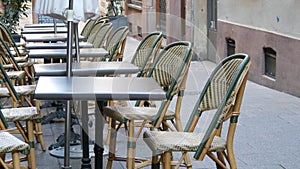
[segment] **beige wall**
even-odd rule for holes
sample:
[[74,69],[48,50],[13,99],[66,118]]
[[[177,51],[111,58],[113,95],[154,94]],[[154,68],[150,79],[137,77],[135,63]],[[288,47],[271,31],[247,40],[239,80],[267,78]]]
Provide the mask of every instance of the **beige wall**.
[[[299,57],[300,49],[300,39],[285,35],[276,33],[262,29],[253,28],[245,25],[240,25],[235,23],[219,20],[218,23],[218,53],[219,59],[226,57],[227,51],[226,46],[226,42],[225,38],[229,37],[235,40],[236,44],[236,53],[245,53],[250,55],[252,63],[249,76],[250,80],[268,87],[294,95],[300,97],[300,61]],[[276,51],[276,79],[273,79],[266,76],[264,74],[265,67],[263,47],[270,47]]]
[[219,19],[250,26],[287,35],[289,36],[300,37],[300,1],[298,0],[245,0],[241,1],[231,0],[219,0],[218,5],[218,17]]

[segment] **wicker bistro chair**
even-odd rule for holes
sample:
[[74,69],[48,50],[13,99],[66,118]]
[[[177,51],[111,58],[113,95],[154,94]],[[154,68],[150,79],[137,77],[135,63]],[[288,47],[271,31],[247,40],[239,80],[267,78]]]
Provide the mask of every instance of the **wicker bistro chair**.
[[96,36],[100,30],[100,29],[104,24],[104,22],[97,22],[96,24],[95,22],[91,29],[90,33],[87,38],[87,42],[88,42],[93,44],[96,38]]
[[[158,52],[161,46],[162,40],[163,39],[162,32],[153,32],[148,35],[141,41],[136,50],[131,60],[131,63],[139,67],[141,69],[140,70],[136,75],[136,77],[143,77],[149,70],[150,66],[153,61],[154,58]],[[110,137],[110,128],[108,128],[107,139],[106,144],[108,145],[109,143]],[[126,101],[125,101],[120,104],[122,105],[127,105]],[[110,102],[110,106],[114,105],[114,102]],[[111,122],[109,119],[109,124],[111,124]]]
[[[111,32],[112,28],[112,24],[110,23],[97,23],[97,25],[101,25],[98,31],[93,34],[94,38],[93,41],[88,38],[89,43],[92,43],[94,48],[104,48],[105,46],[105,44]],[[85,58],[85,61],[95,61],[98,59],[96,58]],[[82,60],[84,59],[83,57]]]
[[7,98],[1,103],[6,106],[9,101],[10,98],[11,100],[11,107],[16,107],[25,106],[25,103],[30,106],[34,106],[36,104],[35,103],[32,98],[33,95],[35,90],[36,85],[24,85],[14,86],[11,78],[13,74],[11,73],[10,77],[1,63],[0,64],[0,79],[2,84],[4,84],[4,87],[1,87],[0,90],[0,98]]
[[[29,164],[29,168],[36,168],[35,148],[34,147],[34,121],[38,120],[41,118],[36,107],[24,107],[20,108],[15,108],[1,109],[0,112],[1,123],[0,125],[2,130],[6,130],[9,132],[13,130],[9,128],[7,122],[13,122],[20,132],[20,133],[23,137],[25,142],[30,146],[29,150],[28,160]],[[23,121],[26,122],[26,130],[22,127],[21,123],[19,123]]]
[[0,38],[0,45],[1,63],[2,63],[4,68],[8,70],[23,71],[25,71],[27,80],[25,78],[26,82],[33,84],[35,83],[34,73],[33,62],[24,62],[18,63],[15,59],[9,48],[3,40],[3,39]]
[[[36,107],[38,111],[39,113],[39,108],[40,104],[38,101],[32,99],[35,89],[36,85],[29,85],[13,86],[11,81],[1,64],[0,65],[0,72],[1,70],[0,76],[5,85],[5,87],[0,88],[0,98],[10,98],[12,103],[11,108],[16,108],[25,106],[23,99],[27,102],[28,106],[30,106],[27,108],[30,109],[29,107]],[[34,119],[33,122],[35,125],[34,132],[37,138],[37,140],[41,145],[43,151],[47,150],[46,149],[45,146],[41,124],[41,119],[40,112],[39,116]],[[23,128],[18,124],[20,123],[15,122],[18,129],[20,133],[26,133]],[[22,136],[26,139],[25,135]],[[2,105],[1,103],[1,106],[3,109]],[[19,117],[22,118],[22,116]]]
[[93,46],[96,48],[104,48],[106,42],[112,30],[112,23],[108,22],[109,23],[104,23],[100,28],[96,35],[95,34],[95,38],[93,42]]
[[152,33],[151,33],[144,38],[138,46],[131,60],[131,63],[139,67],[140,67],[141,71],[137,74],[137,77],[143,77],[149,70],[150,66],[159,50],[160,49],[162,44],[163,36],[162,32],[154,32]]
[[12,37],[11,33],[10,32],[7,28],[3,23],[0,23],[0,36],[6,43],[11,50],[11,52],[15,58],[16,61],[19,62],[26,62],[28,61],[28,57],[29,51],[25,49],[25,44],[16,44],[16,43]]
[[[210,76],[196,103],[192,113],[183,132],[148,131],[144,132],[144,140],[153,152],[152,168],[158,168],[161,161],[163,164],[163,168],[171,168],[171,156],[171,152],[183,152],[183,154],[190,152],[195,152],[194,158],[201,161],[207,155],[216,162],[218,168],[227,168],[223,157],[225,156],[231,168],[236,169],[236,164],[233,151],[233,140],[239,114],[240,114],[240,108],[250,66],[250,57],[245,54],[236,54],[225,58],[215,69]],[[197,125],[198,121],[203,113],[213,113],[211,122],[204,133],[199,133],[193,132]],[[223,123],[226,119],[230,119],[230,121],[226,140],[221,137],[221,131]],[[188,168],[191,168],[191,164],[186,164]],[[162,156],[159,161],[157,156]],[[180,158],[178,162],[182,162],[182,158]],[[179,167],[180,163],[177,163],[177,168]],[[213,153],[217,151],[217,156]]]
[[[116,140],[116,134],[121,125],[125,125],[125,129],[129,128],[127,135],[128,140],[127,155],[127,168],[134,168],[135,164],[135,146],[136,140],[139,136],[144,126],[157,128],[162,130],[161,124],[164,124],[164,127],[172,127],[164,122],[167,120],[172,120],[176,117],[175,112],[168,110],[168,108],[174,96],[180,93],[182,85],[185,81],[190,63],[192,54],[192,45],[188,42],[176,42],[169,45],[162,50],[155,59],[146,77],[152,77],[165,89],[167,101],[162,101],[160,108],[152,107],[140,107],[140,102],[136,102],[136,107],[120,107],[122,106],[105,107],[103,111],[104,114],[112,119],[111,128],[112,129],[110,138],[109,153],[107,168],[110,169],[112,166],[112,161],[118,161],[123,159],[115,156]],[[136,136],[134,136],[134,127],[136,127],[136,123],[143,121]],[[116,121],[120,122],[119,123],[116,129]]]
[[90,19],[85,23],[85,24],[80,34],[80,35],[85,37],[86,39],[88,37],[94,24],[95,24],[96,20]]
[[[6,163],[4,159],[0,158],[0,166],[1,166],[6,169],[11,168],[15,169],[19,169],[21,168],[20,161],[20,157],[19,153],[24,152],[29,150],[29,145],[26,143],[20,140],[7,132],[0,131],[0,156],[4,156],[5,154],[11,153],[12,155],[12,164],[10,163]],[[2,157],[4,158],[6,157]]]
[[106,23],[108,21],[107,17],[100,17],[96,19],[89,19],[85,24],[80,34],[81,35],[87,38],[88,38],[94,25],[99,22]]
[[126,40],[128,33],[129,33],[128,26],[123,26],[115,30],[109,38],[106,44],[105,48],[109,53],[108,58],[105,60],[110,61],[122,61],[125,48]]

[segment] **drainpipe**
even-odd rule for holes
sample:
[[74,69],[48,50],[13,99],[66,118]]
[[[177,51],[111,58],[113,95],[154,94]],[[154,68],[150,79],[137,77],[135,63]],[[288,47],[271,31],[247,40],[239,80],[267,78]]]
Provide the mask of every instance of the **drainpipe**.
[[194,44],[194,0],[190,0],[191,13],[191,17],[190,20],[191,24],[189,25],[191,25],[190,30],[190,34],[191,38],[190,36],[191,40],[189,40],[193,43],[191,44]]

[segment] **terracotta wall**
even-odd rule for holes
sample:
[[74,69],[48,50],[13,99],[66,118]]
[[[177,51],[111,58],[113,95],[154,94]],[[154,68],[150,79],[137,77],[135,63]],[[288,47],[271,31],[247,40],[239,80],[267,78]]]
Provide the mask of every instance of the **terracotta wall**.
[[[295,38],[260,29],[257,29],[229,22],[223,20],[219,20],[218,22],[217,53],[219,58],[221,59],[225,57],[227,52],[226,45],[226,38],[228,37],[234,39],[236,44],[236,53],[240,53],[240,52],[249,54],[251,57],[252,65],[249,78],[250,80],[268,87],[291,94],[296,96],[300,96],[300,39]],[[264,56],[263,47],[269,47],[276,51],[276,79],[270,78],[264,75]]]

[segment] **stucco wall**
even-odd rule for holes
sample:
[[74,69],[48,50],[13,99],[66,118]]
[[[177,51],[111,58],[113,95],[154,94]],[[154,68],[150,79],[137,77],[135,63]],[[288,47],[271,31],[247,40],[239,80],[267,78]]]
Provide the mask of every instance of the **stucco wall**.
[[298,0],[246,0],[240,1],[234,0],[230,0],[222,1],[224,0],[219,0],[218,5],[218,17],[219,19],[250,26],[265,29],[269,31],[272,31],[287,35],[296,37],[300,38],[300,1]]
[[[277,90],[289,93],[296,96],[300,96],[300,61],[299,57],[300,49],[300,39],[285,35],[259,29],[252,27],[244,25],[239,25],[235,23],[219,20],[218,23],[218,40],[217,44],[218,55],[219,59],[225,58],[227,53],[226,44],[226,38],[229,37],[235,40],[236,44],[236,53],[248,53],[251,57],[252,63],[249,76],[249,79],[259,84],[261,84]],[[270,47],[276,51],[276,79],[272,79],[264,75],[264,58],[263,47]]]

